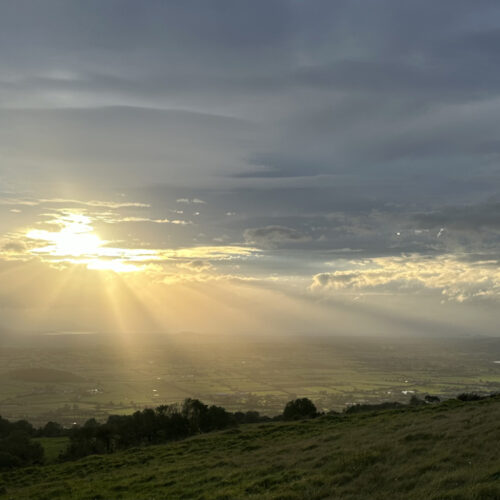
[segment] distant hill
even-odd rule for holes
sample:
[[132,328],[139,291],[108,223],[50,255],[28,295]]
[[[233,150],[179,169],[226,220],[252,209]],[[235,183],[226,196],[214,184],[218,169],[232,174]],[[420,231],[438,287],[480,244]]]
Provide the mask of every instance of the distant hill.
[[5,377],[14,380],[26,382],[55,383],[72,383],[85,382],[85,378],[70,372],[61,370],[46,368],[27,368],[23,369],[16,369],[2,374],[2,378]]
[[345,500],[365,499],[376,500],[433,500],[500,499],[500,457],[498,453],[500,438],[500,399],[495,397],[480,401],[466,402],[451,400],[443,403],[376,412],[328,416],[303,421],[251,424],[224,431],[210,433],[165,445],[136,448],[109,455],[93,455],[77,461],[0,473],[0,498],[47,499],[59,498],[84,499],[161,499],[249,499],[314,500],[337,498]]

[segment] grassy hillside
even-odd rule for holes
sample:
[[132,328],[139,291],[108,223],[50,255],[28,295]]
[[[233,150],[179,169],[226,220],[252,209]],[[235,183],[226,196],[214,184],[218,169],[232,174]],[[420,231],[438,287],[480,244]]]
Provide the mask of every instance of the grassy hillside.
[[74,462],[18,470],[0,475],[0,498],[22,499],[26,498],[47,499],[61,498],[96,499],[130,498],[169,499],[183,498],[230,499],[246,498],[265,499],[317,499],[330,498],[353,499],[500,499],[500,398],[493,398],[481,401],[464,403],[455,400],[437,405],[382,412],[328,417],[290,423],[272,423],[248,425],[225,431],[202,435],[172,444],[130,450],[106,456],[93,456]]

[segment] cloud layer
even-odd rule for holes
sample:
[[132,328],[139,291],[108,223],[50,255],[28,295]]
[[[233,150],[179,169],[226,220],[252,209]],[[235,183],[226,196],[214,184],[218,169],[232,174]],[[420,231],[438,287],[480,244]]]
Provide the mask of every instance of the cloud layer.
[[315,292],[347,292],[357,294],[407,294],[433,292],[441,295],[443,299],[461,302],[470,299],[490,299],[496,302],[500,300],[500,274],[497,261],[478,261],[473,263],[461,261],[457,256],[449,255],[442,255],[438,257],[426,257],[414,255],[410,256],[377,258],[351,262],[351,269],[317,274],[313,278],[311,290]]
[[[131,0],[43,1],[19,0],[0,4],[0,263],[27,266],[43,264],[58,274],[71,265],[104,269],[114,260],[119,271],[139,268],[160,284],[251,283],[298,300],[311,315],[310,301],[355,300],[387,296],[458,303],[483,325],[481,309],[497,301],[500,251],[500,149],[498,117],[500,113],[500,5],[492,0],[455,0],[404,2],[398,0],[352,1],[229,0],[139,3]],[[63,255],[65,220],[70,214],[88,218],[92,236],[78,258]]]

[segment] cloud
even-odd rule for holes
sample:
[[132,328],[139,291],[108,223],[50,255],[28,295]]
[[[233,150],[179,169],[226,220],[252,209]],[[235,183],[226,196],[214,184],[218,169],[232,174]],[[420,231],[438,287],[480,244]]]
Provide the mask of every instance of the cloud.
[[[2,109],[0,116],[0,145],[9,145],[5,158],[11,166],[7,172],[9,182],[23,186],[25,191],[40,192],[37,188],[46,179],[66,179],[69,184],[78,186],[79,191],[91,193],[102,192],[107,195],[117,189],[122,192],[138,187],[177,183],[191,186],[194,178],[197,185],[206,184],[211,176],[249,169],[243,157],[261,132],[248,120],[198,112],[123,106],[95,106],[88,108]],[[59,137],[66,147],[62,148],[55,137]],[[202,200],[197,195],[190,199]],[[56,199],[66,196],[50,196]],[[196,136],[196,144],[191,140]]]
[[15,241],[9,241],[3,244],[0,250],[0,257],[2,253],[13,254],[21,254],[25,252],[26,252],[27,248],[26,244],[22,241],[17,241],[13,240]]
[[430,229],[443,228],[450,229],[458,231],[475,232],[483,230],[500,230],[500,203],[485,203],[480,204],[461,206],[445,207],[432,211],[415,215],[415,219],[420,227]]
[[195,204],[206,204],[206,202],[198,198],[188,199],[190,198],[179,198],[175,201],[177,201],[177,203],[181,203],[190,204],[190,203]]
[[[107,243],[99,247],[99,258],[148,267],[148,272],[202,278],[232,272],[248,280],[274,273],[304,289],[303,276],[313,276],[316,293],[431,295],[469,299],[496,295],[494,268],[500,250],[500,194],[498,119],[500,112],[500,65],[498,59],[500,4],[489,0],[470,2],[452,0],[409,2],[382,0],[376,3],[345,0],[308,2],[280,0],[219,0],[216,7],[202,0],[186,2],[151,2],[147,9],[134,0],[17,2],[0,2],[0,149],[3,158],[0,179],[0,227],[8,246],[1,250],[2,260],[27,259],[55,267],[57,258],[48,251],[33,254],[33,243],[25,239],[27,229],[51,232],[62,229],[51,222],[70,208],[92,218],[95,234]],[[218,269],[202,273],[205,263]]]
[[0,198],[0,205],[27,206],[52,205],[72,205],[101,208],[110,208],[114,209],[123,208],[149,208],[150,204],[139,202],[121,202],[97,200],[81,200],[61,198],[22,199],[16,198],[10,198]]
[[107,223],[134,222],[145,222],[159,224],[187,225],[192,224],[192,222],[183,220],[175,219],[166,219],[168,218],[160,219],[155,219],[143,217],[124,217],[120,219],[107,219],[106,221]]
[[416,294],[432,292],[443,298],[459,302],[474,299],[485,299],[500,300],[500,272],[498,268],[498,261],[485,261],[467,262],[454,255],[443,255],[435,257],[414,255],[410,256],[374,258],[350,261],[348,269],[316,274],[313,278],[310,288],[313,292],[346,293],[359,295],[368,294]]
[[60,198],[54,199],[41,199],[39,203],[56,204],[65,204],[63,205],[72,204],[91,207],[110,208],[115,209],[122,208],[150,208],[151,205],[147,203],[137,202],[124,202],[126,201],[118,202],[113,201],[93,200],[76,200]]
[[247,258],[259,254],[260,250],[256,248],[233,245],[226,245],[222,246],[198,246],[185,248],[181,248],[176,250],[165,250],[161,253],[166,256],[185,259],[200,260],[210,260],[214,261],[223,260],[230,260],[242,258]]
[[182,262],[176,265],[179,268],[194,272],[199,273],[211,271],[214,269],[213,265],[209,262],[201,260],[193,260],[195,261]]
[[64,208],[56,208],[47,213],[38,213],[39,220],[32,225],[8,233],[0,243],[0,260],[24,260],[35,259],[51,266],[61,267],[84,266],[92,270],[104,270],[120,272],[143,271],[153,272],[158,275],[164,274],[177,264],[184,264],[192,271],[197,269],[207,271],[213,262],[219,262],[250,258],[256,256],[259,251],[249,246],[229,245],[208,246],[200,245],[172,245],[158,239],[161,245],[155,245],[154,241],[131,237],[131,231],[135,229],[140,233],[148,230],[149,224],[170,225],[167,237],[178,227],[180,231],[188,230],[190,221],[139,216],[125,216],[117,212],[84,209]]
[[292,228],[276,225],[272,225],[268,226],[255,228],[249,228],[244,231],[244,238],[247,243],[259,245],[263,247],[273,247],[285,244],[305,242],[311,240],[310,236],[304,234]]
[[15,206],[37,206],[41,203],[40,202],[39,200],[30,200],[15,198],[0,198],[0,205]]

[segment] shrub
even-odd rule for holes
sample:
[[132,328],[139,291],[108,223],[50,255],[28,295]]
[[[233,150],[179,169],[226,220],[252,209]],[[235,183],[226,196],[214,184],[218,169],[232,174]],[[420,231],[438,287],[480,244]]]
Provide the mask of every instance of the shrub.
[[372,411],[377,411],[393,409],[399,409],[404,407],[403,403],[395,402],[384,402],[386,403],[374,404],[356,404],[344,409],[344,412],[348,414],[352,413],[356,413]]
[[413,395],[410,400],[409,403],[410,406],[419,406],[425,404],[425,401],[419,398],[415,395]]
[[58,423],[49,420],[43,428],[39,430],[38,435],[48,437],[56,437],[63,436],[65,432],[62,426]]
[[37,442],[33,442],[28,435],[20,431],[15,431],[4,439],[0,441],[0,448],[3,454],[2,459],[5,467],[12,467],[20,465],[28,465],[42,463],[44,452],[43,447]]
[[457,398],[458,400],[463,401],[476,401],[484,399],[485,398],[475,393],[463,393],[457,396]]
[[426,395],[424,398],[424,400],[428,403],[436,403],[440,402],[440,398],[437,396],[430,395]]
[[9,453],[2,451],[0,451],[0,470],[9,469],[21,466],[22,465],[22,461],[17,457]]
[[307,398],[301,398],[288,402],[286,405],[283,412],[283,416],[284,420],[295,420],[307,418],[315,418],[318,414],[317,410],[313,402]]

